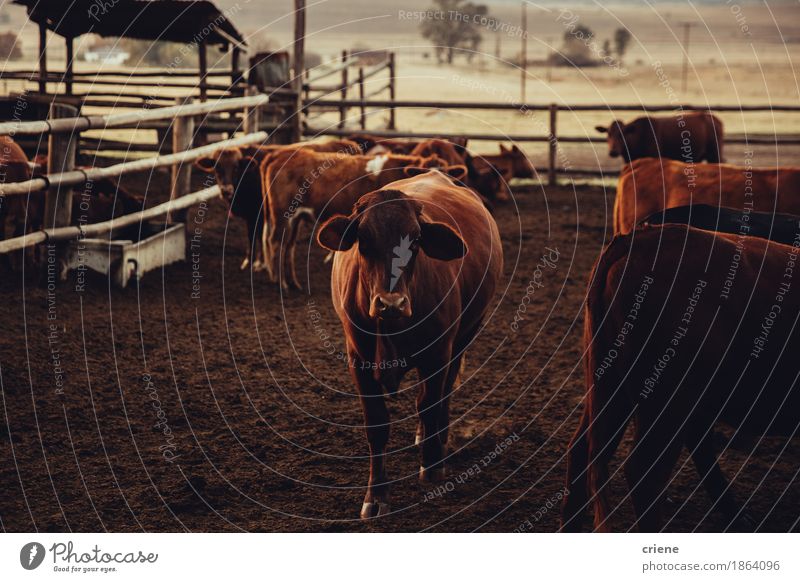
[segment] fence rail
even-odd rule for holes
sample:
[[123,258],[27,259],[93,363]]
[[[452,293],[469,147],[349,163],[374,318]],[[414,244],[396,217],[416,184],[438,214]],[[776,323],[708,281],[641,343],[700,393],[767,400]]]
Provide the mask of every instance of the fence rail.
[[[536,169],[547,173],[550,186],[557,184],[557,174],[570,174],[600,176],[613,176],[619,172],[585,168],[557,168],[557,149],[559,143],[605,143],[606,139],[601,137],[579,136],[559,136],[557,129],[558,112],[619,111],[625,111],[649,113],[654,112],[706,111],[721,112],[800,112],[800,105],[745,105],[741,106],[676,104],[665,105],[619,104],[592,105],[536,104],[505,102],[479,102],[399,100],[374,100],[362,95],[360,99],[319,99],[306,102],[304,108],[319,107],[324,108],[337,106],[345,110],[349,107],[364,109],[368,107],[391,109],[393,116],[396,109],[492,110],[524,112],[537,111],[549,113],[549,132],[544,135],[467,132],[443,132],[448,136],[483,141],[548,142],[548,167]],[[725,143],[755,145],[800,145],[800,134],[779,134],[770,137],[758,136],[726,136]],[[370,130],[371,134],[379,137],[394,138],[427,138],[442,137],[443,131],[398,131]],[[348,136],[353,130],[346,130],[341,122],[338,127],[306,128],[304,135]]]

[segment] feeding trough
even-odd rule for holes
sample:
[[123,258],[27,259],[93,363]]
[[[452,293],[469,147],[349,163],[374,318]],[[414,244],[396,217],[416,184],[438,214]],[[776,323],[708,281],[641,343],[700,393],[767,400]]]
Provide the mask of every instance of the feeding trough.
[[117,287],[125,288],[131,279],[140,279],[148,272],[186,259],[186,248],[185,227],[182,223],[168,224],[157,221],[150,221],[116,231],[112,231],[107,238],[84,238],[71,241],[67,251],[67,269],[84,271],[88,269],[110,277]]

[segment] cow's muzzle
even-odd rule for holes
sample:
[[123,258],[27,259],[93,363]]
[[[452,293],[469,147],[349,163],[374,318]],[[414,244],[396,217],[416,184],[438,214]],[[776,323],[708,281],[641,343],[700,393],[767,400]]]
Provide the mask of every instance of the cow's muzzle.
[[620,152],[615,149],[613,149],[609,151],[609,156],[613,158],[619,157],[620,156]]
[[224,199],[228,200],[232,198],[234,194],[234,186],[230,184],[226,184],[220,186],[221,193]]
[[378,317],[384,319],[397,319],[410,317],[412,313],[410,301],[408,297],[404,294],[396,293],[382,293],[374,295],[370,308],[370,316],[374,318]]

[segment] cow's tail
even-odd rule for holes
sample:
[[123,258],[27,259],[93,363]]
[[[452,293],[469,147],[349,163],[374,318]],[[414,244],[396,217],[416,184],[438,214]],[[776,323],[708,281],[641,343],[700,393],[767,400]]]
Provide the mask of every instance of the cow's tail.
[[[609,508],[607,495],[608,463],[615,452],[629,416],[628,401],[621,389],[620,361],[616,361],[613,342],[619,330],[614,330],[615,323],[607,319],[609,308],[605,301],[609,272],[613,265],[628,256],[631,246],[632,235],[616,236],[602,253],[591,274],[587,296],[584,327],[584,347],[586,354],[584,361],[584,371],[586,394],[587,452],[586,456],[589,499],[593,501],[595,530],[606,531]],[[617,357],[621,356],[619,348],[616,353]]]

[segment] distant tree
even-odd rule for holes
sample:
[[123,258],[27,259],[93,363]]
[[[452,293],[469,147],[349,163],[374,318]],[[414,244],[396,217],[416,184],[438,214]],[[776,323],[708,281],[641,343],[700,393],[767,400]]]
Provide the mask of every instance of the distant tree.
[[623,58],[631,39],[631,33],[625,28],[620,27],[614,32],[614,42],[617,58],[621,61]]
[[9,61],[18,60],[22,58],[21,42],[15,33],[11,32],[7,32],[5,33],[0,33],[0,60]]
[[466,54],[469,62],[474,54],[482,42],[482,36],[480,32],[481,25],[477,20],[488,15],[488,9],[486,5],[478,4],[465,0],[433,0],[434,5],[431,9],[431,13],[437,16],[422,20],[420,27],[422,36],[434,43],[438,61],[452,64],[456,49],[467,49],[474,52]]
[[163,41],[147,41],[132,39],[120,39],[116,47],[131,54],[128,60],[130,64],[142,66],[156,66],[178,68],[192,67],[197,66],[199,59],[197,46],[191,44],[175,43]]
[[588,26],[582,25],[578,25],[573,28],[566,30],[563,37],[564,43],[561,53],[563,54],[553,57],[558,65],[563,61],[574,66],[587,66],[596,64],[591,48],[594,38],[594,33]]

